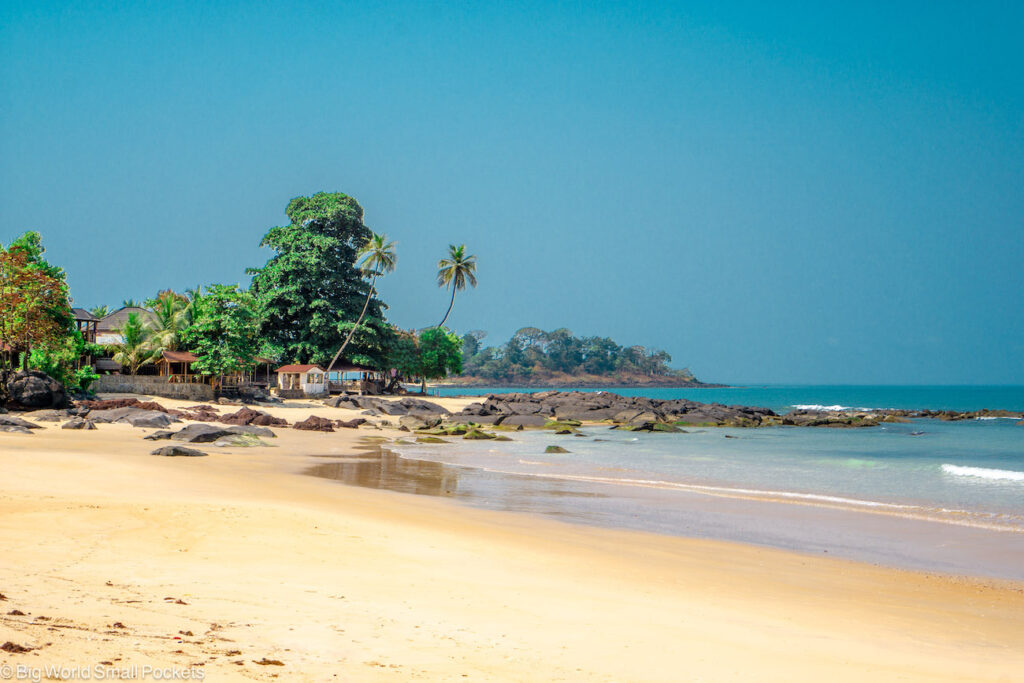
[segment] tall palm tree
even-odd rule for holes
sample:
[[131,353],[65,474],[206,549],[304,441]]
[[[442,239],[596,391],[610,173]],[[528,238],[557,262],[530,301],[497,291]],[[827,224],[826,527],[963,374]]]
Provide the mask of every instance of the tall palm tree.
[[378,277],[394,270],[396,265],[395,242],[389,242],[386,235],[373,233],[360,250],[357,257],[357,262],[364,274],[372,274],[371,284],[361,313],[355,324],[327,368],[328,372],[344,351],[365,316],[370,301],[375,291],[375,283]]
[[437,281],[439,287],[452,287],[451,301],[445,316],[437,327],[443,326],[449,316],[453,306],[456,291],[464,289],[467,284],[473,287],[477,286],[476,271],[476,256],[465,254],[465,244],[460,245],[449,245],[449,252],[447,258],[439,260],[438,265]]
[[113,345],[114,354],[112,359],[128,370],[131,375],[136,375],[140,367],[155,360],[157,353],[151,343],[152,332],[143,322],[137,314],[131,313],[127,318],[123,326],[116,331],[123,338],[120,343]]

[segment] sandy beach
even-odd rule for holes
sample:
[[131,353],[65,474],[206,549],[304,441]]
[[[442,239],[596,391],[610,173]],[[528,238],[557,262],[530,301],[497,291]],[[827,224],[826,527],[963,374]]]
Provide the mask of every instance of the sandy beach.
[[[65,431],[48,422],[32,435],[0,433],[0,595],[0,639],[32,650],[0,654],[5,665],[125,668],[149,666],[195,671],[207,680],[576,680],[639,681],[712,680],[1014,680],[1024,669],[1024,585],[887,569],[845,561],[733,544],[569,525],[528,515],[474,509],[441,499],[347,486],[302,474],[311,465],[357,454],[366,436],[397,437],[399,432],[361,428],[324,434],[280,428],[271,448],[206,448],[207,458],[165,458],[148,455],[159,444],[141,439],[148,430],[102,423],[95,432]],[[344,420],[358,413],[318,406],[266,409],[293,422],[312,414]],[[467,399],[441,399],[455,410]],[[170,408],[186,404],[157,398]]]

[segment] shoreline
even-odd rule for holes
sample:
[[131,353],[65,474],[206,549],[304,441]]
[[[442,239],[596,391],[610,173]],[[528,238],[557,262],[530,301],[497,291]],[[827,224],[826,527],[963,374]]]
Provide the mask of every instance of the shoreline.
[[[359,456],[312,465],[304,474],[340,482],[345,485],[449,499],[469,508],[509,511],[601,529],[638,531],[679,538],[728,542],[813,556],[819,553],[889,569],[1018,582],[1024,587],[1024,572],[1017,558],[1024,555],[1024,529],[1014,526],[980,523],[951,516],[938,517],[917,506],[776,491],[763,491],[696,484],[626,480],[580,476],[513,472],[402,454],[393,443],[366,442]],[[687,530],[666,526],[656,529],[621,514],[609,516],[607,510],[580,510],[580,501],[619,498],[630,501],[632,517],[639,520],[638,509],[651,504],[667,513],[686,511],[692,519]],[[744,521],[755,519],[762,532],[756,535]],[[771,519],[772,534],[765,534],[762,527]],[[902,538],[914,540],[896,552]],[[812,521],[818,530],[812,533],[807,524]],[[489,499],[497,498],[503,502],[496,507]],[[713,532],[703,531],[699,520]],[[636,491],[647,488],[652,494]]]
[[[325,434],[280,429],[273,448],[212,448],[207,458],[162,458],[148,455],[154,444],[142,439],[143,430],[105,423],[95,432],[66,432],[52,426],[33,435],[1,434],[0,542],[15,561],[0,568],[0,640],[42,648],[10,659],[34,663],[202,665],[211,680],[325,679],[334,673],[361,680],[540,677],[572,680],[785,679],[1000,679],[1024,668],[1024,584],[896,570],[842,560],[708,540],[587,527],[527,515],[470,508],[452,501],[344,486],[301,473],[310,465],[355,457],[364,429]],[[351,412],[313,406],[265,408],[292,421],[313,414],[348,417]],[[392,438],[404,432],[370,432]]]

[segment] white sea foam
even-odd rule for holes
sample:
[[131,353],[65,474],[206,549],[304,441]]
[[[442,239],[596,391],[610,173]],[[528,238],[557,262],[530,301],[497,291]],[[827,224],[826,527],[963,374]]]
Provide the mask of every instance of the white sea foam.
[[830,411],[834,412],[839,411],[844,411],[855,410],[862,411],[871,410],[870,408],[845,406],[837,404],[833,405],[809,404],[797,404],[792,406],[794,408],[800,410],[823,411]]
[[966,476],[994,480],[1004,480],[1024,482],[1024,472],[1017,471],[985,468],[960,466],[951,464],[944,464],[940,467],[945,473],[958,476]]

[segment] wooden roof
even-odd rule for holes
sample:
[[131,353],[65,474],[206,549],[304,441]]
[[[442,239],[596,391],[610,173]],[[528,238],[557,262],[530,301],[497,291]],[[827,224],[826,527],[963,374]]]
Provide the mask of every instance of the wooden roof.
[[189,352],[177,351],[170,351],[166,350],[162,352],[162,359],[170,363],[170,362],[179,363],[183,362],[190,363],[199,360],[197,356]]
[[72,311],[75,321],[84,321],[91,322],[98,321],[100,319],[87,310],[82,308],[72,308]]

